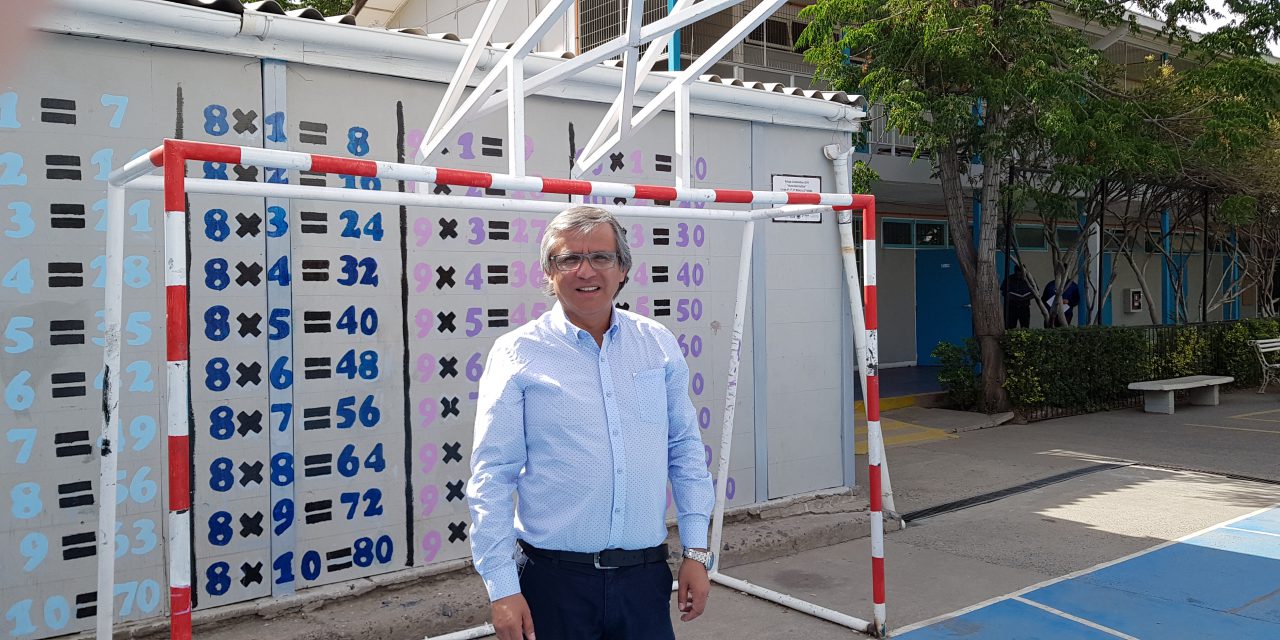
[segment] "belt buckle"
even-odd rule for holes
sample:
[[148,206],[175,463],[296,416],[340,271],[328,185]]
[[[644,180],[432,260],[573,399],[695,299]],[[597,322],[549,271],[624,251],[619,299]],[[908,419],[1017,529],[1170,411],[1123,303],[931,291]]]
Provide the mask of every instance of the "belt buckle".
[[609,570],[616,569],[619,567],[613,566],[602,566],[600,563],[600,557],[602,552],[595,552],[593,556],[594,563],[594,567],[599,570]]

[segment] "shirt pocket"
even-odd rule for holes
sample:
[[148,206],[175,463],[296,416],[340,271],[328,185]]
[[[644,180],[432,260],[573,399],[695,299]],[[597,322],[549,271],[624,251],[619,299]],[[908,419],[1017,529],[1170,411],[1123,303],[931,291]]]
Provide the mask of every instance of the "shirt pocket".
[[666,376],[665,367],[640,371],[634,374],[633,383],[633,395],[636,412],[635,418],[640,424],[661,425],[667,425],[667,399]]

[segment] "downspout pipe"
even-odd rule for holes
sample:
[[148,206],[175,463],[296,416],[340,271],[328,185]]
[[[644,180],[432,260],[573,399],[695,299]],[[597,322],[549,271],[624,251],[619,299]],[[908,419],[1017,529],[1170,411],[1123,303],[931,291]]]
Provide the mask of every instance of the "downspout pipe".
[[[853,215],[851,211],[837,211],[837,218],[841,253],[851,311],[858,376],[863,399],[867,397],[866,365],[867,359],[867,347],[865,343],[865,323],[859,270],[857,262],[856,245],[853,233]],[[824,155],[832,162],[836,183],[835,193],[852,193],[850,160],[855,150],[852,146],[845,149],[837,143],[823,146]],[[894,501],[887,459],[884,455],[882,443],[876,443],[880,448],[883,476],[882,481],[884,509],[892,517],[899,520],[901,529],[907,525],[898,515]]]

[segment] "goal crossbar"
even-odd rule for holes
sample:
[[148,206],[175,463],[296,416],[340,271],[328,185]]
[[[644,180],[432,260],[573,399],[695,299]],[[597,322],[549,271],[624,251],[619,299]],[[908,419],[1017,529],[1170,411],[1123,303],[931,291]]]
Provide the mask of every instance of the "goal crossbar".
[[[875,198],[871,195],[692,188],[522,176],[182,140],[165,139],[162,145],[109,173],[105,279],[105,330],[101,477],[99,486],[102,497],[116,494],[117,447],[109,446],[118,439],[123,279],[125,194],[128,189],[164,192],[164,226],[166,325],[167,434],[169,457],[167,542],[171,637],[177,640],[191,639],[191,552],[190,417],[187,266],[188,217],[185,197],[190,193],[268,197],[483,210],[559,213],[568,203],[535,200],[379,191],[186,178],[187,161],[219,162],[441,185],[537,193],[722,205],[750,205],[763,208],[747,210],[628,205],[599,205],[614,214],[630,217],[744,221],[731,341],[711,547],[715,560],[709,575],[716,582],[877,637],[886,637],[881,463],[883,450],[879,411]],[[743,332],[756,221],[798,214],[858,210],[863,213],[863,300],[865,309],[866,389],[873,598],[872,621],[862,620],[720,573],[719,562]],[[98,602],[111,602],[114,590],[115,500],[100,500],[98,543]],[[112,638],[113,607],[98,607],[96,636],[101,640]],[[480,637],[487,627],[478,627],[445,637]],[[147,175],[158,169],[164,172],[159,177]]]

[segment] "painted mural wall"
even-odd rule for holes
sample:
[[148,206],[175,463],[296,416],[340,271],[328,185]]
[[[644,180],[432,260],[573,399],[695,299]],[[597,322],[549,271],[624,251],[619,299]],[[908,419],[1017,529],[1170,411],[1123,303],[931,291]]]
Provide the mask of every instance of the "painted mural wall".
[[[469,517],[462,494],[469,467],[476,386],[493,339],[548,309],[536,250],[549,216],[192,194],[189,198],[193,579],[198,610],[467,557]],[[21,74],[0,87],[0,324],[4,353],[0,360],[0,610],[4,637],[36,639],[89,629],[98,607],[111,606],[120,620],[167,615],[165,393],[162,205],[159,194],[131,190],[127,197],[122,414],[118,495],[99,495],[105,182],[108,172],[168,137],[395,161],[416,149],[445,87],[440,84],[253,58],[62,35],[46,37]],[[771,311],[748,319],[728,497],[738,505],[842,484],[841,407],[851,406],[846,314],[833,218],[813,223],[763,223],[753,308]],[[692,207],[681,221],[626,220],[636,266],[618,303],[667,324],[687,351],[693,398],[711,469],[718,455],[742,227],[700,219]],[[834,132],[696,116],[693,126],[695,186],[768,189],[777,174],[813,176],[833,192],[833,175],[820,150]],[[605,110],[601,104],[542,98],[529,100],[528,173],[561,177]],[[542,199],[542,194],[485,192],[254,167],[191,163],[188,175],[219,180]],[[588,173],[595,180],[672,184],[672,124],[668,113]],[[500,114],[457,131],[431,163],[459,168],[506,171],[506,122]],[[118,503],[115,602],[95,601],[97,509],[104,498]]]

